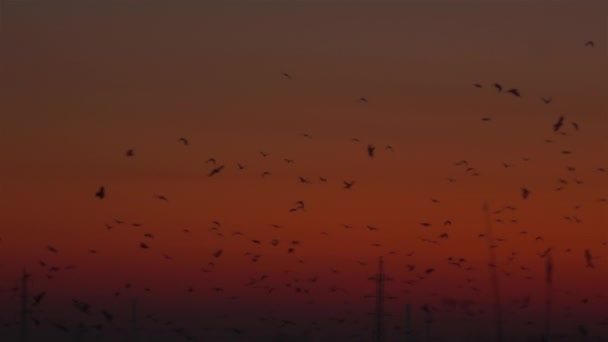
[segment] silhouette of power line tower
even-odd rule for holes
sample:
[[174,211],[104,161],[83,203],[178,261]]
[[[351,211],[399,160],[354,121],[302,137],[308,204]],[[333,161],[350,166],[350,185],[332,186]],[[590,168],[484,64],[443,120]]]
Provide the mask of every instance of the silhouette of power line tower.
[[[376,296],[366,296],[366,298],[376,298],[375,323],[374,333],[376,342],[385,342],[384,323],[384,317],[387,316],[384,311],[384,299],[385,301],[384,285],[385,281],[393,280],[392,278],[388,277],[384,274],[383,263],[383,259],[380,255],[378,265],[378,273],[367,279],[376,281]],[[387,297],[392,299],[397,297]]]
[[405,330],[404,328],[405,334],[405,341],[407,342],[411,342],[414,340],[411,323],[411,306],[410,304],[406,304],[405,313],[406,313],[405,326]]
[[21,280],[21,293],[20,297],[21,299],[20,322],[20,330],[19,341],[24,342],[28,341],[28,329],[29,313],[28,300],[29,296],[28,291],[28,283],[30,276],[24,268]]
[[132,301],[131,308],[131,337],[129,341],[137,341],[138,337],[137,330],[137,299],[133,299]]

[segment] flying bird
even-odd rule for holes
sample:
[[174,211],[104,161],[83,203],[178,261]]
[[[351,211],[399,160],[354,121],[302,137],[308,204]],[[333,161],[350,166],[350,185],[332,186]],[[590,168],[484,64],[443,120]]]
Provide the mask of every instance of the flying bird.
[[132,149],[128,149],[130,150],[127,150],[125,154],[126,154],[127,157],[133,157],[134,155],[134,150]]
[[345,181],[343,182],[344,184],[344,189],[348,189],[350,190],[355,183],[355,181],[347,182],[349,181]]
[[564,116],[560,116],[557,121],[558,122],[554,123],[553,128],[554,132],[556,132],[562,127],[564,119]]
[[224,165],[222,165],[213,169],[212,170],[208,175],[208,177],[214,176],[215,175],[222,171],[224,169]]
[[103,186],[102,185],[96,193],[95,196],[99,198],[100,199],[104,199],[105,197],[105,187]]
[[157,199],[168,202],[169,201],[167,197],[163,195],[154,194],[156,195],[154,195]]
[[551,103],[552,99],[553,98],[546,98],[542,97],[541,100],[546,104],[547,104]]
[[287,80],[291,80],[293,79],[291,75],[289,73],[285,72],[281,72],[281,75],[287,79]]
[[579,130],[579,126],[578,123],[574,122],[571,122],[572,125],[577,132]]
[[527,199],[529,197],[530,193],[529,189],[528,189],[524,187],[522,188],[521,189],[522,198],[524,199]]
[[519,92],[519,90],[515,88],[511,89],[506,92],[509,93],[517,97],[519,97],[522,95]]
[[585,258],[587,267],[594,269],[595,267],[593,263],[593,259],[591,253],[592,252],[588,249],[586,249],[585,252]]
[[586,47],[594,47],[595,45],[594,41],[590,41],[592,40],[588,41],[585,44]]
[[493,86],[499,91],[497,92],[501,92],[503,89],[502,85],[498,84],[499,83],[494,83]]
[[182,143],[184,146],[188,146],[189,144],[189,143],[188,139],[187,139],[183,137],[181,138],[179,138],[178,141]]
[[374,146],[371,144],[369,144],[367,148],[367,151],[370,158],[373,158],[374,156],[375,150],[375,146]]

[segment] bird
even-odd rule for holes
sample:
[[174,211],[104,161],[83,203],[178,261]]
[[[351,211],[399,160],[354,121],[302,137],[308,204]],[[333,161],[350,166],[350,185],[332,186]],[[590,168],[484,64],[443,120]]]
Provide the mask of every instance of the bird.
[[499,91],[497,92],[501,92],[503,89],[502,85],[498,84],[499,83],[494,83],[493,86]]
[[105,197],[105,187],[103,186],[102,185],[96,193],[95,196],[99,198],[100,199],[104,199]]
[[394,152],[394,149],[391,145],[387,145],[386,147],[385,145],[385,149],[390,151],[393,152]]
[[167,202],[169,201],[167,197],[163,195],[154,194],[156,195],[154,195],[157,199],[162,200]]
[[579,126],[578,123],[574,122],[571,122],[572,125],[577,132],[579,130]]
[[594,41],[590,40],[588,41],[583,45],[586,47],[594,47],[595,45]]
[[182,143],[184,146],[188,146],[189,144],[189,143],[188,139],[187,139],[183,137],[179,138],[178,141]]
[[291,75],[289,73],[285,72],[281,72],[281,75],[287,79],[287,80],[291,80],[293,79]]
[[32,305],[33,307],[39,305],[43,298],[45,297],[46,293],[47,292],[42,292],[32,298],[34,299],[34,303]]
[[519,90],[515,88],[513,88],[507,91],[507,93],[509,93],[517,97],[519,97],[522,95],[519,92]]
[[211,164],[216,165],[216,160],[214,158],[210,158],[205,161],[206,165],[208,163],[213,163]]
[[298,176],[299,181],[302,183],[307,184],[311,184],[309,180],[301,176]]
[[344,189],[346,189],[350,190],[355,183],[355,181],[349,181],[351,182],[345,181],[343,182],[344,186]]
[[527,199],[529,197],[530,193],[529,189],[525,188],[527,187],[522,187],[521,190],[522,197],[523,199]]
[[541,100],[546,104],[547,104],[551,103],[552,99],[553,98],[546,98],[542,97]]
[[220,165],[222,166],[219,166],[211,170],[211,171],[208,175],[208,177],[214,176],[215,175],[222,171],[224,169],[224,165]]
[[591,253],[592,252],[588,249],[586,249],[585,252],[585,258],[587,267],[594,269],[595,267],[593,263],[593,259]]
[[473,86],[477,88],[482,88],[482,85],[478,83],[473,84]]
[[367,148],[367,151],[370,158],[373,158],[374,156],[375,150],[375,146],[374,146],[371,144],[369,144]]
[[554,123],[553,128],[554,132],[556,132],[562,127],[564,119],[564,116],[560,116],[557,121],[557,122]]
[[360,97],[359,100],[361,102],[365,104],[369,103],[368,102],[368,99],[365,97]]
[[125,154],[126,154],[127,157],[133,157],[134,155],[134,150],[132,149],[128,149],[130,150],[127,150]]
[[484,117],[480,119],[482,120],[480,121],[484,122],[488,122],[492,120],[491,117]]

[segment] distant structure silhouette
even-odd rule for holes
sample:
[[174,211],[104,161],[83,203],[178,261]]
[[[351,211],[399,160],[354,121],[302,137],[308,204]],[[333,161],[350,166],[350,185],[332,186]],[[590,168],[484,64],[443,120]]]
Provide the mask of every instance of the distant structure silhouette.
[[28,323],[29,319],[28,296],[28,287],[29,275],[24,268],[21,280],[21,300],[20,323],[20,332],[19,341],[24,342],[28,341]]
[[135,342],[138,340],[137,325],[137,299],[133,299],[131,305],[131,321],[130,338],[128,338],[128,342]]
[[410,342],[414,341],[414,339],[411,326],[411,306],[410,304],[406,304],[405,311],[406,316],[405,319],[405,330],[404,328],[405,334],[405,340],[406,342]]
[[486,235],[488,244],[491,273],[491,280],[495,304],[496,334],[496,342],[503,342],[502,312],[498,276],[496,268],[496,261],[495,248],[491,221],[489,204],[485,203],[483,206],[486,222]]
[[383,268],[383,259],[380,255],[378,265],[378,273],[374,276],[370,277],[369,280],[374,280],[376,283],[376,296],[371,296],[376,298],[375,323],[374,332],[375,336],[374,341],[379,342],[385,342],[384,323],[384,319],[385,315],[384,310],[384,300],[385,296],[384,291],[384,282],[388,280],[393,280],[390,278],[385,276]]

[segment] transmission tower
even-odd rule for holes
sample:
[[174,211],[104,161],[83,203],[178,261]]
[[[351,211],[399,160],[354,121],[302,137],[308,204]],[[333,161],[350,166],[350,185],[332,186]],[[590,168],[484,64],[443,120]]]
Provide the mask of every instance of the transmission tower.
[[133,299],[132,301],[131,314],[131,341],[137,341],[138,337],[137,330],[137,299]]
[[21,300],[20,323],[20,335],[19,342],[26,342],[28,339],[28,323],[29,319],[28,296],[29,298],[28,291],[28,281],[30,276],[24,268],[21,280]]
[[[384,319],[385,315],[384,310],[384,302],[385,298],[384,289],[384,285],[385,281],[393,280],[389,277],[384,274],[383,265],[383,257],[379,257],[378,270],[377,274],[369,278],[369,280],[374,280],[376,283],[376,296],[367,296],[367,298],[376,298],[375,322],[375,326],[374,330],[376,342],[385,342],[384,325]],[[389,298],[395,298],[394,296]]]
[[410,304],[406,304],[406,312],[405,329],[406,342],[410,342],[413,341],[411,322],[411,306]]

